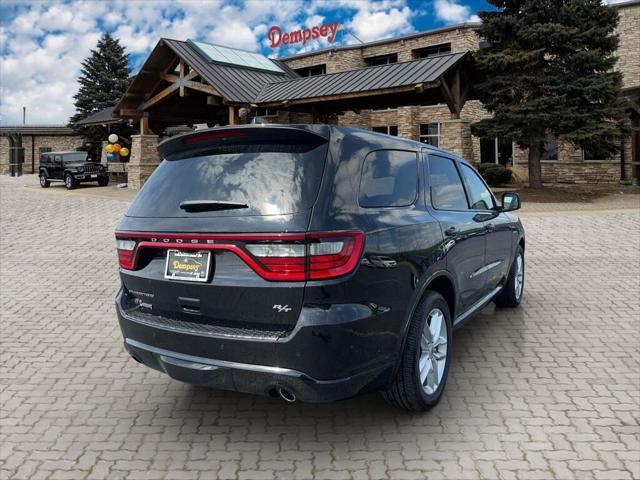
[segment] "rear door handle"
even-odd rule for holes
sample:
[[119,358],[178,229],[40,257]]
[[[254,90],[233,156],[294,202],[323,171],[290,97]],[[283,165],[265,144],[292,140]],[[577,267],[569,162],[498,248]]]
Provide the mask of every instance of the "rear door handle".
[[485,230],[488,230],[486,231],[491,232],[495,230],[495,226],[492,224],[488,224],[486,225],[485,226]]
[[459,233],[456,227],[451,227],[447,229],[444,231],[445,235],[450,237],[454,237]]

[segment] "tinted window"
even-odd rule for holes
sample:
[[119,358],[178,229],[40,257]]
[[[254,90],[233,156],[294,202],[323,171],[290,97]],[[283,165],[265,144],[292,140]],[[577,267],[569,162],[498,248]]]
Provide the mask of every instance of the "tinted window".
[[374,207],[407,206],[413,204],[416,197],[418,176],[417,171],[417,155],[413,152],[390,150],[382,150],[369,153],[365,159],[361,177],[359,202],[362,207]]
[[76,152],[78,153],[73,153],[63,155],[64,163],[72,163],[85,162],[87,159],[87,152]]
[[[327,144],[323,142],[311,145],[298,143],[294,144],[244,144],[221,148],[198,156],[163,161],[145,184],[126,215],[142,217],[188,217],[266,215],[289,214],[310,209],[317,196],[326,157]],[[200,212],[188,212],[179,208],[182,201],[215,200],[246,204],[249,208]]]
[[463,184],[453,161],[446,158],[429,155],[429,181],[431,192],[431,200],[434,208],[445,210],[467,210],[468,206]]
[[469,200],[472,209],[488,210],[494,208],[493,198],[490,192],[480,177],[472,168],[465,164],[461,164],[461,170],[469,198]]

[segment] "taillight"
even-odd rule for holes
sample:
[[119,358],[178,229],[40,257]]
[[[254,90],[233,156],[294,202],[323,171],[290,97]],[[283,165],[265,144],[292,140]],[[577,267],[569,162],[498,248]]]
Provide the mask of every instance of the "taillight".
[[126,239],[122,239],[116,238],[116,246],[118,253],[119,260],[119,264],[121,268],[130,269],[134,269],[134,257],[136,244],[136,240]]
[[359,261],[364,241],[363,233],[357,232],[356,233],[340,234],[336,235],[328,233],[309,234],[308,250],[308,280],[314,280],[327,279],[342,276],[353,271]]
[[264,279],[271,281],[289,281],[322,280],[340,277],[351,273],[358,264],[364,245],[364,236],[362,232],[331,232],[300,234],[233,235],[229,234],[153,234],[133,232],[116,232],[120,267],[127,269],[134,270],[138,252],[145,248],[168,248],[230,251],[237,255]]
[[257,271],[265,278],[273,280],[286,280],[293,281],[304,280],[306,277],[306,246],[303,241],[302,243],[272,243],[246,244],[246,248],[259,262]]

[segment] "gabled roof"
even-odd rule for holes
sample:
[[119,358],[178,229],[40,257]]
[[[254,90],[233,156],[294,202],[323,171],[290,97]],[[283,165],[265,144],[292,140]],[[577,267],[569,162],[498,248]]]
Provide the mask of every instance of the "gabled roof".
[[204,80],[218,90],[224,99],[229,102],[248,103],[254,102],[262,87],[268,83],[274,82],[293,77],[289,69],[283,73],[273,73],[211,62],[207,59],[189,42],[167,39],[163,39],[166,44],[182,59],[192,68],[197,71]]
[[77,122],[76,121],[76,125],[81,126],[95,125],[99,125],[113,123],[117,123],[121,121],[119,118],[114,118],[113,115],[116,106],[112,106],[98,111],[92,114]]
[[402,87],[412,88],[420,84],[434,82],[445,74],[470,53],[464,52],[436,56],[415,60],[335,73],[295,79],[291,79],[265,85],[256,99],[256,103],[284,102],[288,101],[293,103],[297,100],[331,96],[336,95]]

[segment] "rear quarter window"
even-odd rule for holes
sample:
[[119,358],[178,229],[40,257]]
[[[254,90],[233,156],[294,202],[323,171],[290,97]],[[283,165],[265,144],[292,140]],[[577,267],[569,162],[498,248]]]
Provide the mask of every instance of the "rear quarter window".
[[366,208],[381,207],[402,207],[412,205],[415,201],[417,195],[418,173],[417,153],[413,152],[397,150],[378,150],[369,153],[365,158],[363,163],[359,191],[359,205]]

